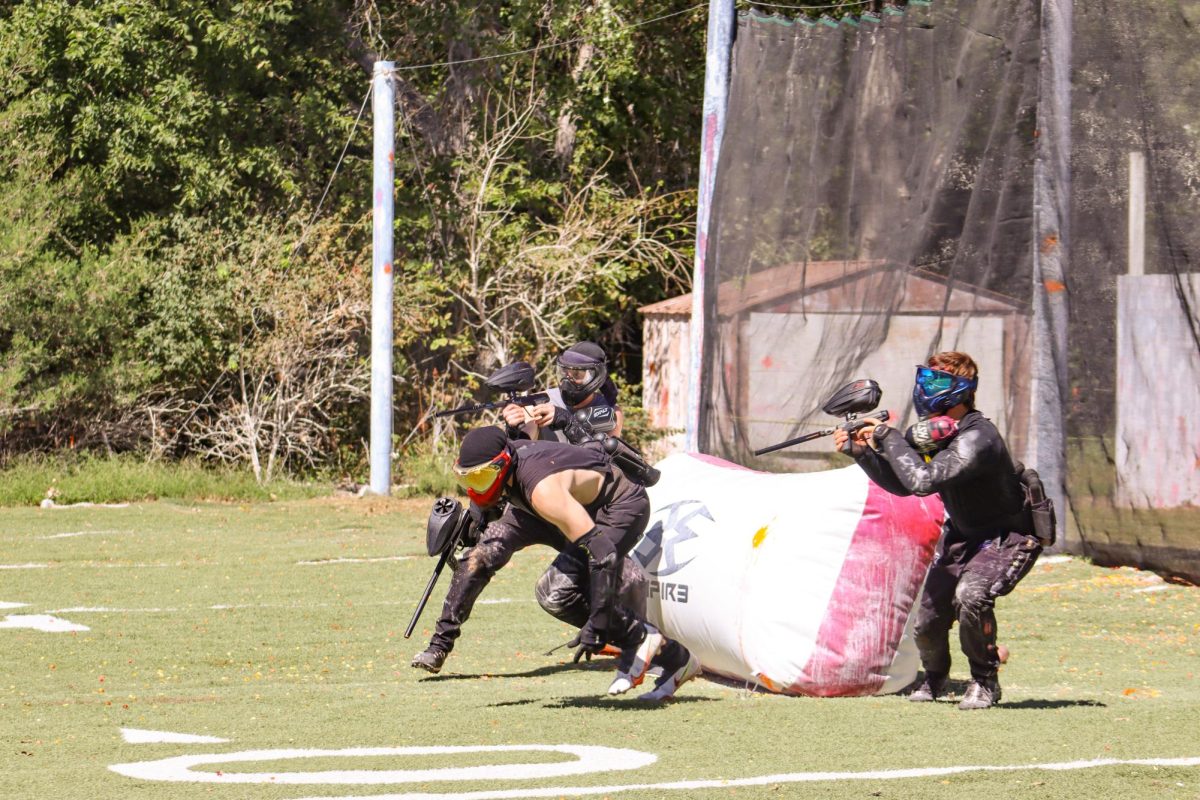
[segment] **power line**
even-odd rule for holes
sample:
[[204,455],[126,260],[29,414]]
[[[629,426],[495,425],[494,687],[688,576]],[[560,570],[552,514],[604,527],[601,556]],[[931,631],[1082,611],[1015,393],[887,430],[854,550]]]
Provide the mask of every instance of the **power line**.
[[320,214],[321,207],[327,196],[334,180],[342,164],[372,93],[374,83],[370,83],[355,120],[350,129],[347,139],[321,197],[308,224],[302,232],[295,246],[298,250],[309,230]]
[[[393,67],[393,72],[409,71],[474,63],[502,59],[590,41],[595,37],[578,37],[572,39],[549,43],[507,53],[472,58],[425,64]],[[707,8],[709,4],[705,3],[680,11],[674,12],[657,17],[633,23],[615,29],[610,33],[616,33],[640,27]]]
[[865,5],[872,0],[846,0],[846,2],[822,5],[787,5],[778,3],[766,2],[760,2],[760,0],[749,0],[750,4],[758,6],[796,10],[818,10],[841,9],[851,5]]

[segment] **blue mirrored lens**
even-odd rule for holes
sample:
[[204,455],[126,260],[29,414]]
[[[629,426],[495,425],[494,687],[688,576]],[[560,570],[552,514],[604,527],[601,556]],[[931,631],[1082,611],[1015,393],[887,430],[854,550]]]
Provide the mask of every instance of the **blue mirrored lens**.
[[951,390],[955,378],[952,374],[925,367],[919,367],[917,373],[917,384],[925,396],[933,396],[941,392]]

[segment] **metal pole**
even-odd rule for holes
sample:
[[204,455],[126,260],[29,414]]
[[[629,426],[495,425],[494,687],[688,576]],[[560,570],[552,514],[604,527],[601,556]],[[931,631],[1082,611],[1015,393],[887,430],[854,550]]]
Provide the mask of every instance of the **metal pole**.
[[1056,550],[1077,549],[1078,532],[1071,524],[1066,466],[1066,408],[1069,395],[1068,372],[1068,298],[1066,278],[1071,241],[1070,222],[1071,85],[1070,78],[1073,24],[1073,0],[1041,0],[1042,57],[1041,61],[1037,127],[1040,132],[1035,145],[1032,333],[1034,345],[1032,388],[1031,459],[1056,507],[1061,529]]
[[394,93],[392,81],[393,62],[375,62],[373,77],[373,226],[371,396],[370,453],[370,492],[385,496],[390,493],[393,401],[393,228],[394,206]]
[[1146,153],[1132,150],[1129,154],[1129,195],[1127,223],[1128,227],[1128,275],[1145,275],[1145,229],[1147,192],[1146,187]]
[[688,401],[685,446],[688,451],[697,452],[708,446],[701,435],[706,421],[705,350],[709,324],[714,316],[708,297],[715,287],[709,286],[707,252],[713,190],[715,185],[718,158],[725,127],[729,88],[731,59],[736,17],[734,0],[710,0],[707,35],[706,68],[703,110],[702,146],[699,177],[697,227],[690,330],[690,351],[688,379]]

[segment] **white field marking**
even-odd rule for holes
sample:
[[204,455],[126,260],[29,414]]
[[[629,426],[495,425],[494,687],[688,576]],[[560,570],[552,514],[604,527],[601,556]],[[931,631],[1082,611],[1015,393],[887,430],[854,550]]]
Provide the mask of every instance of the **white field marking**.
[[[181,756],[152,761],[111,765],[108,769],[128,777],[156,781],[238,784],[390,784],[441,781],[494,780],[526,780],[618,770],[637,769],[657,761],[657,755],[627,749],[580,745],[510,745],[502,746],[359,747],[336,750],[302,749],[255,750],[221,754],[205,754]],[[526,763],[402,770],[348,770],[304,772],[244,773],[195,772],[190,768],[201,765],[311,758],[443,755],[482,752],[532,752],[568,753],[577,757],[575,761],[540,763]]]
[[76,537],[81,536],[131,533],[132,531],[101,530],[97,531],[80,531],[66,532],[35,537],[40,540],[45,540]]
[[1074,560],[1072,556],[1063,554],[1056,555],[1052,555],[1041,558],[1038,560],[1037,564],[1048,565],[1066,563]]
[[347,558],[343,557],[335,558],[300,561],[296,565],[317,566],[351,563],[368,563],[409,560],[414,557],[408,556],[387,556],[385,557],[353,558]]
[[[208,606],[170,607],[70,607],[51,610],[49,613],[176,613],[203,610],[238,610],[281,609],[298,610],[333,607],[344,608],[344,603],[281,603],[275,604],[263,603],[261,604],[219,604]],[[398,601],[378,601],[355,603],[356,607],[395,606],[408,606],[412,604],[408,600]],[[513,603],[534,602],[533,598],[527,599],[481,599],[477,604]]]
[[139,744],[154,743],[199,744],[206,744],[227,743],[227,739],[210,736],[127,728],[121,728],[122,736],[127,743]]
[[81,631],[91,630],[86,626],[71,622],[46,614],[34,614],[32,615],[9,615],[0,621],[0,628],[28,628],[50,633]]
[[1148,593],[1165,591],[1171,589],[1171,584],[1163,583],[1139,589],[1135,589],[1133,593]]
[[0,569],[41,569],[48,568],[49,564],[35,563],[26,563],[24,564],[0,564]]
[[[608,795],[624,792],[643,791],[722,789],[776,784],[842,781],[893,780],[934,777],[972,772],[1016,772],[1034,770],[1067,771],[1121,765],[1160,767],[1200,767],[1200,757],[1127,760],[1116,759],[1013,765],[980,765],[851,772],[824,772],[786,773],[736,779],[703,780],[600,786],[525,788],[445,793],[407,793],[371,795],[369,800],[510,800],[516,798],[536,798],[569,796]],[[345,797],[307,797],[296,800],[345,800]]]
[[503,604],[519,602],[509,598],[493,598],[491,599],[484,599],[477,602],[478,605]]
[[24,603],[8,602],[0,602],[0,609],[9,609],[14,608],[25,607],[29,604]]

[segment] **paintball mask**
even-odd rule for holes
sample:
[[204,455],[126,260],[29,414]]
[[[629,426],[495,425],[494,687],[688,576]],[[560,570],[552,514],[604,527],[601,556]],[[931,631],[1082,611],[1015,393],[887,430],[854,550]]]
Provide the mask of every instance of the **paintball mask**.
[[464,438],[459,457],[453,468],[456,482],[465,489],[471,501],[481,508],[486,508],[497,503],[503,490],[505,481],[513,465],[513,456],[508,446],[507,435],[495,426],[471,431]]
[[917,365],[913,396],[914,407],[919,417],[923,419],[942,414],[960,403],[969,401],[973,396],[978,384],[978,378],[969,379],[923,365]]
[[556,363],[560,389],[563,399],[569,406],[573,407],[583,402],[592,394],[601,388],[607,377],[607,358],[602,348],[592,342],[582,342],[572,346],[562,353]]

